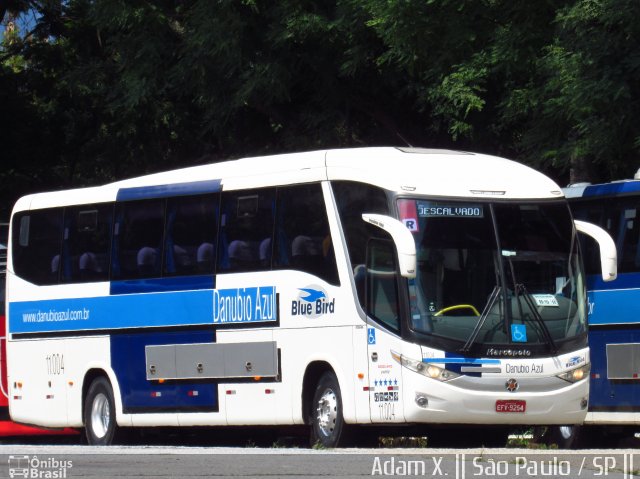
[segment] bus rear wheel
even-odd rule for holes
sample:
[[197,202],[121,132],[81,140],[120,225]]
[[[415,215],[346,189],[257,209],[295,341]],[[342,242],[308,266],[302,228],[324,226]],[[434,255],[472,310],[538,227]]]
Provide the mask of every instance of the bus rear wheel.
[[115,405],[112,387],[107,379],[103,377],[98,377],[92,381],[85,399],[84,416],[85,432],[87,441],[89,445],[108,445],[113,443],[117,430],[117,426],[115,418]]
[[330,448],[344,446],[346,442],[347,425],[344,423],[342,402],[340,389],[337,378],[333,372],[325,372],[320,378],[316,387],[311,406],[310,416],[311,422],[311,445],[314,447],[325,447]]

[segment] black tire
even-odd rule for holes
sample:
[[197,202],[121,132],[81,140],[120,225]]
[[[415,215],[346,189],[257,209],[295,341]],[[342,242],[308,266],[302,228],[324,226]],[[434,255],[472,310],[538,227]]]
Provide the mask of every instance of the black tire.
[[347,442],[347,431],[348,427],[345,423],[343,417],[343,409],[340,389],[337,378],[333,372],[325,372],[320,378],[316,387],[310,409],[311,435],[311,443],[312,447],[322,447],[331,448],[345,446]]
[[105,377],[98,377],[92,381],[87,393],[84,406],[84,420],[86,441],[90,445],[108,445],[112,444],[116,436],[118,429],[116,422],[115,407],[113,392],[110,382]]

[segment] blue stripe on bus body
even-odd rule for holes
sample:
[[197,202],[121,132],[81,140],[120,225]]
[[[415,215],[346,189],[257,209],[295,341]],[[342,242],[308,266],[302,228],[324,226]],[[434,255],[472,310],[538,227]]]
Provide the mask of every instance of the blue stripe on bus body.
[[260,286],[258,287],[235,288],[140,294],[126,294],[101,297],[77,298],[20,302],[9,303],[9,332],[12,334],[86,331],[200,325],[228,325],[270,323],[277,324],[278,316],[276,286]]
[[118,191],[116,201],[138,200],[142,199],[163,198],[177,196],[184,196],[219,192],[221,189],[221,180],[210,180],[171,184],[140,187],[123,188]]
[[606,282],[602,280],[601,275],[589,275],[587,278],[587,288],[589,291],[610,290],[633,289],[638,289],[640,286],[640,273],[618,273],[617,278],[613,281]]
[[501,361],[498,359],[480,359],[476,358],[454,357],[446,357],[444,358],[423,358],[423,363],[457,364],[474,365],[493,364],[491,365],[501,364]]
[[147,380],[145,347],[149,345],[211,343],[215,341],[215,331],[209,329],[184,332],[145,332],[126,334],[115,334],[110,337],[111,365],[118,379],[124,411],[126,413],[164,411],[188,411],[192,409],[214,411],[218,411],[217,382],[190,381],[170,382],[161,383]]
[[636,330],[622,329],[618,330],[612,329],[599,329],[595,328],[590,330],[589,335],[590,355],[592,368],[591,373],[589,406],[592,410],[602,408],[613,411],[617,408],[627,410],[631,407],[640,407],[640,386],[637,380],[608,380],[607,375],[607,364],[606,345],[621,343],[640,343],[640,329]]
[[636,289],[620,289],[622,290],[598,291],[589,291],[588,296],[590,309],[589,314],[589,325],[593,326],[615,324],[636,324],[640,323],[640,302],[639,298],[640,290]]
[[20,302],[9,303],[9,332],[14,333],[32,333],[110,329],[145,327],[163,327],[193,325],[211,325],[213,321],[213,294],[211,290],[181,292],[119,295],[101,297],[81,298]]
[[481,372],[466,372],[462,373],[462,365],[498,365],[502,362],[498,359],[485,359],[465,357],[455,353],[445,352],[445,358],[423,358],[423,363],[439,363],[444,364],[446,370],[459,374],[463,374],[467,376],[477,377],[481,377]]
[[640,192],[640,181],[623,181],[625,182],[620,182],[587,186],[583,192],[582,197],[611,196],[623,195],[636,192]]

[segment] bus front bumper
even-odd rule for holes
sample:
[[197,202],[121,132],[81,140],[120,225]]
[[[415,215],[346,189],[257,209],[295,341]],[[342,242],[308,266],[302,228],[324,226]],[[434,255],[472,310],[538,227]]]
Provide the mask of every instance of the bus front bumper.
[[511,376],[476,377],[462,376],[447,382],[442,382],[425,378],[417,374],[406,372],[403,377],[404,383],[404,413],[406,422],[425,423],[544,425],[563,424],[580,424],[584,421],[588,407],[589,381],[585,379],[572,384],[555,376],[518,378]]

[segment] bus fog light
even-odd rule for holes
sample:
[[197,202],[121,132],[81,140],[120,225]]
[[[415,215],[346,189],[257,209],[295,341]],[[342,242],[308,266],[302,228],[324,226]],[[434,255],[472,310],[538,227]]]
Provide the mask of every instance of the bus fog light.
[[416,404],[420,407],[423,408],[427,408],[428,406],[428,398],[422,393],[416,393],[415,400]]
[[588,405],[588,399],[585,397],[584,399],[583,397],[580,403],[581,409],[587,409]]

